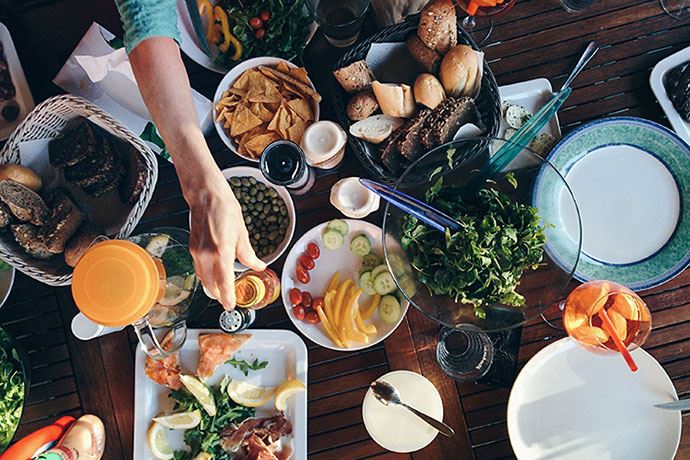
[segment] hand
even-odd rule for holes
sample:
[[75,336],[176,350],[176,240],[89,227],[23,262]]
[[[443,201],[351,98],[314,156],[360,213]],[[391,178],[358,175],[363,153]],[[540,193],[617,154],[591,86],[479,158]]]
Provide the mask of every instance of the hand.
[[190,200],[191,230],[190,251],[194,260],[196,273],[206,290],[220,302],[227,311],[235,308],[234,274],[235,257],[243,264],[251,269],[263,271],[267,265],[257,257],[251,245],[240,206],[227,182],[217,169],[215,174],[201,175],[201,179]]

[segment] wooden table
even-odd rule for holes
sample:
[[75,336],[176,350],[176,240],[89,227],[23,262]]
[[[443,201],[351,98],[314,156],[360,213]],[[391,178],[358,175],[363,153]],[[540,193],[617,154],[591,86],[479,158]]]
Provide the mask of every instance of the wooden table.
[[[484,51],[500,85],[546,76],[555,88],[561,84],[587,40],[597,39],[603,46],[599,54],[575,82],[573,94],[559,114],[564,133],[582,122],[611,115],[640,116],[667,124],[648,86],[649,71],[657,61],[690,44],[690,24],[666,17],[656,0],[602,0],[584,13],[566,14],[555,0],[518,0],[513,9],[496,18],[496,27]],[[360,405],[368,383],[392,369],[409,369],[424,374],[437,386],[444,400],[445,419],[459,434],[451,439],[441,437],[412,457],[420,459],[512,458],[504,417],[509,391],[470,384],[458,384],[445,376],[434,361],[438,327],[413,309],[396,332],[382,344],[360,352],[338,353],[317,346],[306,340],[309,350],[309,450],[311,458],[388,458],[411,457],[387,453],[368,437],[362,422]],[[76,310],[68,289],[49,288],[20,274],[8,302],[0,311],[0,321],[29,351],[34,373],[28,403],[19,435],[25,434],[62,414],[96,413],[107,426],[107,459],[131,458],[133,421],[134,334],[117,333],[89,342],[79,342],[70,335],[69,323]],[[36,101],[60,92],[50,81],[93,20],[114,32],[120,32],[119,18],[111,0],[0,0],[0,20],[10,28]],[[690,393],[690,270],[675,279],[643,294],[653,313],[655,327],[645,347],[661,363],[672,378],[681,397]],[[187,227],[187,211],[173,167],[162,160],[156,191],[139,229],[165,225]],[[311,194],[295,200],[298,211],[297,236],[323,220],[337,217],[337,211],[327,203],[330,186],[340,178],[360,173],[355,159],[349,156],[339,171],[321,175]],[[318,35],[307,53],[306,64],[325,100],[321,105],[323,118],[334,118],[327,94],[329,72],[342,51],[331,48]],[[559,336],[544,324],[536,321],[524,328],[520,359],[521,363]],[[194,88],[211,98],[221,77],[185,60]],[[277,305],[260,312],[257,327],[294,329],[281,306]],[[230,153],[215,134],[207,140],[221,168],[239,163],[238,158]],[[686,415],[679,459],[690,457],[690,420]],[[191,326],[215,326],[216,309]],[[283,267],[280,259],[273,267]]]

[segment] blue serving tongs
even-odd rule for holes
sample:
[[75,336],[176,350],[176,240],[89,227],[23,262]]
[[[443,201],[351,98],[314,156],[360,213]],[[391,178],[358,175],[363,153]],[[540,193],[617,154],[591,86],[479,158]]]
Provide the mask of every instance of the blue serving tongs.
[[358,179],[361,184],[394,206],[411,215],[418,218],[418,219],[444,233],[449,229],[453,232],[459,231],[461,227],[459,223],[444,213],[409,195],[378,182],[363,178]]

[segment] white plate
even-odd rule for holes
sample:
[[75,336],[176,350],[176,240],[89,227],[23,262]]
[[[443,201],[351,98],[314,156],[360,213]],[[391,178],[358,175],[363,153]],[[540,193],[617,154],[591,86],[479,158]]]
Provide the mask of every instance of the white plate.
[[[553,93],[552,87],[548,79],[544,78],[535,79],[499,87],[499,93],[502,102],[521,105],[531,113],[534,114],[552,97]],[[556,139],[561,138],[561,133],[557,114],[555,114],[540,132],[545,132],[551,134]],[[501,124],[496,137],[502,138],[508,126],[502,114]]]
[[189,12],[187,9],[185,0],[177,0],[178,24],[178,28],[180,32],[181,41],[180,46],[182,50],[188,57],[201,66],[220,74],[226,74],[229,69],[225,66],[217,63],[209,56],[204,52],[197,38]]
[[0,23],[0,41],[4,47],[4,52],[8,65],[10,75],[14,86],[16,90],[16,96],[12,101],[0,102],[0,110],[14,100],[20,109],[17,119],[8,123],[0,116],[0,141],[7,139],[16,127],[28,114],[35,106],[31,92],[29,88],[20,62],[12,39],[8,30],[4,24]]
[[567,337],[548,346],[535,355],[520,372],[511,391],[507,411],[507,423],[511,444],[517,458],[530,460],[545,459],[572,460],[596,459],[607,460],[659,460],[672,459],[678,447],[681,433],[681,411],[670,411],[654,408],[654,404],[677,400],[677,394],[669,377],[656,360],[644,350],[638,348],[631,353],[640,370],[633,374],[618,353],[600,354],[586,350]]
[[[401,315],[396,323],[390,324],[383,322],[376,311],[370,320],[377,328],[377,336],[370,336],[370,343],[353,345],[349,348],[342,348],[333,343],[323,330],[321,324],[312,324],[299,320],[294,316],[289,298],[289,292],[291,288],[296,287],[303,291],[307,291],[315,298],[324,296],[327,284],[333,274],[338,270],[340,282],[350,277],[357,282],[361,266],[362,258],[352,253],[349,249],[350,240],[360,234],[366,234],[372,245],[372,249],[383,261],[382,230],[375,225],[362,220],[344,219],[349,227],[349,232],[342,247],[336,250],[328,250],[323,245],[321,237],[327,222],[318,225],[307,232],[296,242],[287,256],[282,273],[281,284],[281,293],[284,305],[289,317],[298,330],[312,341],[326,348],[341,351],[355,351],[370,347],[380,342],[389,336],[399,325],[406,313],[409,306],[409,301],[401,302]],[[322,254],[315,262],[315,268],[310,271],[311,281],[306,285],[295,280],[295,271],[298,257],[303,254],[309,242],[318,244]],[[370,297],[363,294],[360,298],[360,305],[367,305]]]
[[[289,68],[297,68],[298,66],[286,60],[280,58],[264,56],[266,57],[257,57],[241,62],[230,70],[221,81],[216,90],[213,101],[213,108],[214,124],[219,136],[231,151],[244,159],[258,163],[259,159],[244,155],[240,155],[237,150],[237,145],[227,132],[223,126],[223,122],[219,122],[215,121],[215,106],[222,97],[223,92],[228,89],[237,78],[239,78],[244,71],[261,66],[274,66],[281,62],[285,63]],[[314,120],[312,123],[319,121],[320,110],[319,103],[314,102],[312,106],[314,113]],[[308,78],[310,87],[315,90],[313,83]]]
[[14,282],[16,269],[12,266],[7,266],[9,267],[5,270],[0,271],[0,307],[5,303],[11,291]]
[[681,117],[674,107],[667,93],[663,83],[666,73],[675,67],[690,60],[690,46],[680,51],[667,57],[659,62],[653,69],[650,76],[650,84],[653,92],[674,130],[685,142],[690,143],[690,124]]
[[[362,408],[363,421],[368,432],[372,439],[385,449],[395,452],[404,453],[414,452],[430,444],[436,437],[439,432],[406,409],[400,406],[386,406],[377,400],[370,387],[365,396]],[[430,381],[421,375],[407,370],[400,370],[387,373],[376,380],[387,382],[394,386],[400,393],[401,400],[418,410],[438,420],[443,420],[443,403],[438,391]]]
[[[252,360],[256,358],[269,361],[268,367],[259,371],[251,371],[246,378],[240,371],[229,365],[221,365],[207,382],[210,385],[217,385],[225,374],[260,386],[276,386],[288,379],[296,378],[307,384],[307,350],[303,341],[294,332],[283,330],[246,330],[253,335],[234,356],[238,359]],[[134,460],[155,460],[148,447],[146,436],[152,418],[161,413],[172,409],[172,403],[168,396],[170,390],[166,387],[156,384],[145,375],[144,366],[146,355],[138,346],[136,352],[134,419]],[[297,394],[289,399],[285,413],[294,428],[292,434],[295,460],[307,459],[307,396],[306,391]],[[220,332],[220,330],[202,330],[192,329],[188,331],[187,339],[180,352],[180,362],[184,373],[191,374],[195,373],[198,360],[198,334]],[[184,448],[183,431],[167,431],[167,437],[172,447],[176,449]],[[276,415],[272,399],[267,405],[257,408],[256,417],[263,417]]]

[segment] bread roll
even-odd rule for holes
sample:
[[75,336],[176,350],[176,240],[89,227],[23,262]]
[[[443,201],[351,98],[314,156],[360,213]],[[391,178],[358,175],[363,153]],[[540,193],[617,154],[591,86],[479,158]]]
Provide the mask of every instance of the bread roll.
[[12,180],[21,184],[36,192],[40,190],[42,186],[41,178],[31,169],[17,164],[8,164],[0,165],[0,180],[4,180],[7,179]]
[[421,40],[426,46],[439,53],[444,54],[457,44],[457,19],[454,5],[451,0],[431,0],[422,10],[420,14],[420,22],[417,30],[417,34]]
[[348,103],[346,110],[347,115],[350,120],[357,121],[365,119],[371,115],[379,109],[379,105],[376,98],[371,90],[365,90],[354,95]]
[[417,103],[422,104],[431,109],[435,108],[445,99],[445,92],[443,87],[436,77],[427,73],[422,73],[416,79],[414,85],[414,97]]
[[426,72],[435,73],[442,57],[437,52],[432,49],[427,47],[416,34],[411,34],[406,41],[406,45],[409,52],[418,65]]
[[341,68],[334,71],[333,74],[344,90],[349,94],[353,94],[370,88],[373,80],[373,74],[364,59],[353,63],[346,67]]
[[441,62],[439,73],[440,80],[448,97],[458,97],[468,94],[473,91],[478,73],[478,60],[472,48],[466,45],[459,45],[452,48],[444,57]]
[[383,113],[389,116],[407,118],[413,115],[415,108],[414,96],[411,89],[408,85],[400,84],[384,84],[374,80],[372,87],[374,93]]

